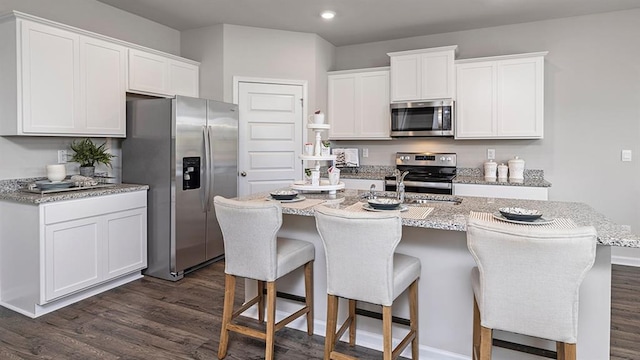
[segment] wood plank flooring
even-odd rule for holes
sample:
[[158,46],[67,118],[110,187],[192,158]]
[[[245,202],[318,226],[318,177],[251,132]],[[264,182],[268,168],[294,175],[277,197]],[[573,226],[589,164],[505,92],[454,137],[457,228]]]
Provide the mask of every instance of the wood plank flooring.
[[[224,290],[223,262],[200,269],[175,283],[148,277],[93,297],[36,319],[30,319],[0,306],[0,359],[172,359],[216,359]],[[640,269],[614,265],[612,280],[612,313],[611,360],[640,360]],[[283,329],[276,336],[276,358],[291,360],[322,359],[324,338],[320,336],[307,336],[305,332]],[[232,334],[227,359],[234,360],[264,359],[264,342]],[[364,359],[381,359],[379,352],[359,347],[351,349],[341,343],[340,350]],[[242,293],[242,281],[237,290]]]

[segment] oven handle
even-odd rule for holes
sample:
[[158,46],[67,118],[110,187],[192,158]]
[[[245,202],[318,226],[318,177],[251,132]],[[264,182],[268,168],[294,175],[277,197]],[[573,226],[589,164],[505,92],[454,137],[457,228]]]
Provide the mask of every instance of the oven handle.
[[[442,189],[452,189],[452,183],[448,182],[426,182],[408,181],[404,181],[405,187],[427,188]],[[395,180],[385,180],[385,185],[393,185],[395,188]]]

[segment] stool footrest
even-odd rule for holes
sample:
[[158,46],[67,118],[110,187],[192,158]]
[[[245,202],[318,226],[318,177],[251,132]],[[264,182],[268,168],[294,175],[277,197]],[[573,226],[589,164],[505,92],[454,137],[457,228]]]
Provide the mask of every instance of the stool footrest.
[[397,359],[402,351],[414,340],[416,336],[416,332],[413,330],[411,330],[396,347],[392,352],[392,359]]
[[275,324],[275,331],[277,331],[286,326],[287,324],[301,316],[309,312],[309,307],[306,306],[301,309],[290,315],[284,319],[283,319]]

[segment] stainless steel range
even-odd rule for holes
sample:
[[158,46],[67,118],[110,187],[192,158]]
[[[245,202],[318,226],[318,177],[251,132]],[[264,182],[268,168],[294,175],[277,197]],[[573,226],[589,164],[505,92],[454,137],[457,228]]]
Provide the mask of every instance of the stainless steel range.
[[[457,155],[454,153],[416,153],[400,152],[396,154],[396,168],[401,172],[407,171],[409,172],[404,179],[405,191],[418,193],[453,194],[452,182],[456,175]],[[396,180],[394,176],[387,176],[385,179],[385,191],[396,191]]]

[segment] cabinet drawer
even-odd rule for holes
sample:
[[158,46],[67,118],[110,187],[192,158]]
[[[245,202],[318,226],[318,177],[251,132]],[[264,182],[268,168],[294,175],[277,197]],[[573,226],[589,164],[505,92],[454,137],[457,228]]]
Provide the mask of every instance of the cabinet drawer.
[[72,200],[62,202],[43,205],[44,224],[48,224],[101,215],[119,211],[143,207],[147,206],[146,197],[146,191],[136,191],[136,192],[108,195],[91,198]]

